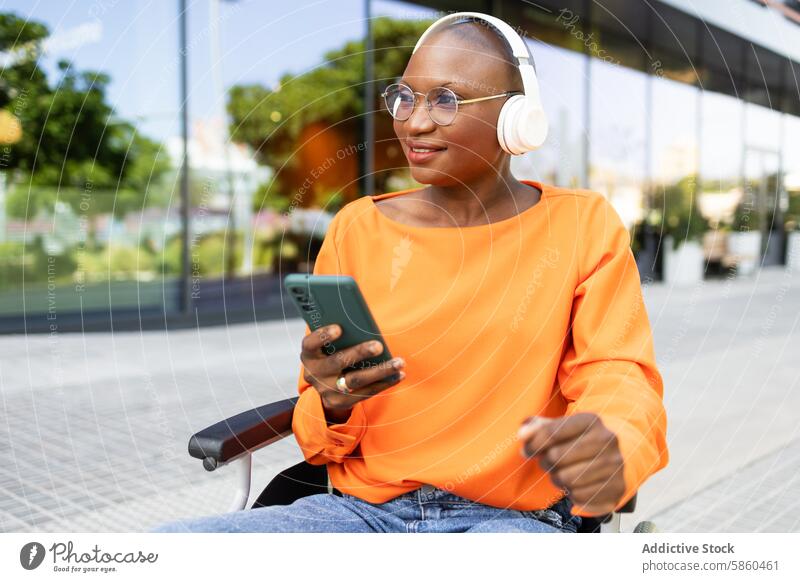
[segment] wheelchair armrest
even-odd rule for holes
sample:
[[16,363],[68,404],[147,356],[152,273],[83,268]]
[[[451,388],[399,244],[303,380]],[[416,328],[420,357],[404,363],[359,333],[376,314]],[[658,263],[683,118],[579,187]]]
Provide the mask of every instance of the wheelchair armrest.
[[299,396],[275,402],[241,413],[219,422],[196,433],[189,440],[188,449],[190,456],[201,459],[206,470],[211,471],[224,464],[235,459],[246,452],[250,452],[273,443],[291,434],[293,411]]

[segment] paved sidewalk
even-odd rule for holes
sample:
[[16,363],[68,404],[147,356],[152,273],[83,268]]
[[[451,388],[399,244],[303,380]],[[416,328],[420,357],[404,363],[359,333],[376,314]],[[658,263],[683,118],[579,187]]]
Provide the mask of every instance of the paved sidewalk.
[[800,426],[797,422],[800,396],[800,273],[774,267],[761,270],[752,279],[708,281],[697,287],[678,290],[658,285],[646,290],[646,300],[655,335],[657,358],[665,379],[668,420],[668,437],[672,458],[669,466],[649,480],[642,489],[640,509],[633,520],[651,516],[663,531],[685,532],[700,531],[800,531],[800,515],[796,509],[800,495]]
[[[232,489],[232,471],[207,472],[185,452],[188,435],[204,426],[252,407],[295,395],[299,366],[299,345],[304,329],[301,319],[172,332],[0,337],[0,450],[5,451],[0,479],[0,531],[142,531],[159,522],[181,517],[227,511]],[[800,496],[800,436],[796,419],[800,401],[799,338],[800,278],[781,268],[767,268],[751,279],[708,281],[694,288],[674,289],[658,284],[645,286],[645,296],[656,339],[657,357],[666,383],[671,464],[642,487],[637,513],[622,520],[626,530],[645,517],[654,519],[662,531],[800,531],[797,507]],[[280,470],[303,459],[295,441],[290,437],[254,455],[254,496]]]

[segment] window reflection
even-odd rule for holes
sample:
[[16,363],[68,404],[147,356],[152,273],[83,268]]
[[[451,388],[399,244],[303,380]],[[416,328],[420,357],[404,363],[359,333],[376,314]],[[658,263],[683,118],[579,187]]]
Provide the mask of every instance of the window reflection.
[[582,54],[549,45],[535,40],[527,39],[535,61],[543,106],[548,116],[549,128],[547,139],[541,148],[521,156],[512,156],[512,173],[519,179],[534,179],[564,187],[585,187],[583,173],[585,154],[585,141],[586,127],[583,102],[584,98],[587,60]]
[[[25,55],[20,46],[49,40],[50,49],[37,60],[6,60],[0,88],[0,136],[4,152],[0,172],[0,317],[28,313],[94,311],[115,307],[173,311],[179,306],[183,254],[179,172],[182,153],[176,3],[93,5],[82,12],[58,3],[39,4],[10,0],[1,11],[7,22],[26,21],[25,35],[6,34],[0,41],[0,53]],[[441,12],[414,2],[372,1],[375,103],[363,105],[363,3],[325,2],[299,6],[271,4],[265,18],[265,3],[198,1],[189,9],[191,211],[190,278],[214,280],[310,269],[330,219],[340,206],[358,196],[364,152],[363,115],[374,115],[375,193],[415,186],[387,115],[380,115],[380,90],[401,74],[417,38]],[[577,49],[569,50],[529,38],[550,123],[549,137],[541,149],[511,159],[514,175],[567,187],[587,187],[606,195],[630,229],[645,218],[663,234],[683,222],[671,210],[692,210],[695,196],[701,212],[715,230],[740,230],[744,221],[764,235],[762,250],[775,261],[780,247],[765,240],[800,227],[800,129],[800,118],[724,95],[659,78],[587,55],[573,28],[558,22],[542,36]],[[617,36],[600,35],[600,46],[643,70],[644,56]],[[704,53],[705,66],[731,85],[722,57],[741,40],[717,33],[719,58]],[[677,78],[690,79],[674,55],[660,64]],[[534,22],[531,10],[510,9],[511,22]],[[212,308],[220,308],[223,297],[202,292]],[[673,41],[655,33],[656,45],[666,51]],[[483,3],[474,0],[459,9],[481,11]],[[738,87],[743,71],[732,71]]]
[[784,182],[786,194],[784,206],[785,228],[789,231],[800,231],[800,155],[796,155],[800,150],[800,117],[784,114],[784,135],[783,146]]
[[652,100],[650,165],[652,180],[649,221],[651,226],[663,236],[671,236],[675,245],[685,241],[701,242],[707,227],[697,207],[697,178],[698,164],[697,113],[699,91],[695,87],[669,80],[653,77],[652,82]]
[[204,276],[218,277],[225,273],[230,277],[310,270],[330,219],[342,204],[357,197],[361,157],[364,147],[361,143],[363,112],[360,91],[363,79],[363,3],[272,4],[268,7],[262,2],[219,3],[220,38],[215,41],[214,14],[208,10],[217,3],[206,0],[192,6],[201,27],[208,29],[208,39],[192,53],[193,67],[202,71],[191,91],[195,94],[192,145],[203,152],[190,158],[197,192],[193,216],[200,234],[192,248]]
[[606,195],[628,228],[642,220],[645,211],[644,184],[646,161],[645,135],[646,113],[645,74],[595,59],[591,59],[591,90],[589,166],[589,187]]
[[766,107],[750,103],[745,103],[745,139],[747,147],[777,151],[780,147],[780,134],[781,114]]
[[764,106],[747,103],[745,107],[745,197],[751,199],[754,211],[749,228],[761,233],[761,252],[764,256],[763,265],[781,264],[783,258],[783,219],[779,201],[783,195],[783,182],[780,171],[780,135],[781,115]]
[[742,103],[736,99],[722,94],[704,91],[701,98],[701,144],[700,167],[701,182],[699,199],[701,212],[708,218],[713,227],[732,221],[734,212],[742,197],[742,146],[743,142],[742,117]]
[[112,10],[100,10],[97,5],[76,11],[70,3],[35,3],[12,1],[1,8],[5,30],[0,41],[0,52],[16,55],[3,67],[0,97],[5,122],[16,120],[15,131],[3,130],[3,161],[0,176],[0,316],[46,313],[51,332],[58,327],[60,314],[115,309],[171,311],[177,309],[181,246],[169,245],[181,228],[176,206],[178,161],[171,157],[166,145],[170,137],[179,134],[177,55],[175,39],[176,3],[117,3]]
[[664,79],[654,78],[652,82],[652,112],[650,120],[652,130],[651,167],[654,186],[664,186],[675,183],[689,176],[696,174],[698,161],[697,126],[697,103],[699,91],[692,86]]

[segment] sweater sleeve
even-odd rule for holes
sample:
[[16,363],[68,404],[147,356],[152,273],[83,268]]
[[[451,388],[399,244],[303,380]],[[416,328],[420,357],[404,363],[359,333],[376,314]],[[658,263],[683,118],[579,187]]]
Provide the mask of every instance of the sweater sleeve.
[[[599,193],[590,197],[581,236],[587,244],[579,244],[579,282],[574,291],[570,333],[558,372],[559,389],[568,401],[567,415],[583,412],[595,413],[609,430],[616,434],[624,465],[625,492],[615,509],[619,509],[633,496],[648,477],[667,465],[669,457],[666,441],[666,413],[663,404],[663,381],[656,365],[652,334],[642,295],[637,267],[631,250],[629,233],[611,204]],[[575,504],[571,513],[582,516],[590,516],[582,506]]]
[[[345,457],[356,448],[366,430],[366,420],[361,402],[354,406],[347,422],[328,425],[319,392],[304,379],[304,368],[301,363],[298,384],[299,397],[294,410],[292,422],[293,433],[307,462],[313,465],[322,465],[330,461],[342,463]],[[313,270],[313,274],[344,274],[338,250],[340,248],[338,226],[341,214],[337,214],[331,222],[320,249]],[[312,332],[306,324],[305,336]]]

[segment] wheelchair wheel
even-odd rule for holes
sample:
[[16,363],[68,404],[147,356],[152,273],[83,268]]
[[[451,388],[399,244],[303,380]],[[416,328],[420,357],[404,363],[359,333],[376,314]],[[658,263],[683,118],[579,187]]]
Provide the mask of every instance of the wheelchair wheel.
[[654,523],[650,521],[642,521],[637,524],[632,533],[657,533],[658,529]]

